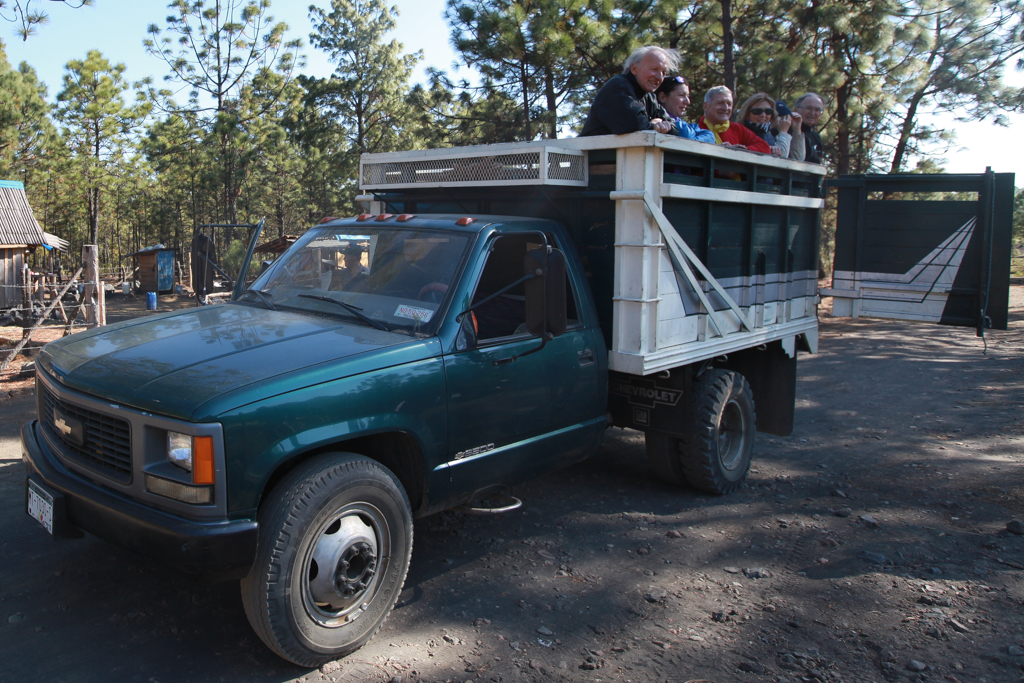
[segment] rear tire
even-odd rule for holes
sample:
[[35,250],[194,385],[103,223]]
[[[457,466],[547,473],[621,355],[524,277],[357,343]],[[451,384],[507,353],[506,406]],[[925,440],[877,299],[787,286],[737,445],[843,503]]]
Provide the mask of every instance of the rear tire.
[[357,650],[375,634],[394,607],[402,588],[412,554],[412,510],[405,492],[394,473],[379,463],[355,454],[333,453],[314,458],[289,474],[274,490],[259,511],[259,539],[256,563],[241,584],[243,605],[250,623],[263,642],[279,656],[301,666],[316,667]]
[[687,435],[682,438],[651,432],[646,434],[646,449],[654,471],[660,478],[668,483],[679,485],[685,482],[697,489],[719,495],[727,494],[737,489],[748,474],[756,432],[754,403],[749,385],[743,376],[733,371],[714,369],[707,371],[695,380],[690,403],[690,422]]

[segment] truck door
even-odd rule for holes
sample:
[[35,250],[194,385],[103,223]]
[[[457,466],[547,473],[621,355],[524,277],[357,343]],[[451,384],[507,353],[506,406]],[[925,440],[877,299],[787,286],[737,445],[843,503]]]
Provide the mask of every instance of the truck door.
[[823,296],[832,296],[834,316],[873,317],[932,322],[941,324],[975,327],[980,335],[985,328],[1007,329],[1007,322],[1014,183],[1014,175],[989,173],[969,175],[904,174],[843,176],[828,183],[838,189],[833,288],[819,290]]
[[[456,350],[445,357],[448,398],[449,461],[453,495],[479,490],[493,484],[510,484],[586,456],[605,426],[603,356],[592,322],[581,319],[579,293],[569,277],[567,332],[551,340],[538,352],[509,360],[538,346],[541,340],[526,333],[525,290],[522,284],[467,313]],[[525,251],[537,247],[535,236],[510,234],[495,238],[472,297],[473,306],[522,277]]]

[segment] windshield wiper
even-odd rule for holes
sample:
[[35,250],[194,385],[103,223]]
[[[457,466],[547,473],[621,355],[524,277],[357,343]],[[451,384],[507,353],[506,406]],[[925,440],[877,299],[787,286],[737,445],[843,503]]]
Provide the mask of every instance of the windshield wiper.
[[341,306],[362,321],[378,329],[385,331],[390,331],[388,327],[383,323],[367,316],[361,312],[363,309],[340,300],[325,296],[304,294],[298,294],[299,297],[312,299],[332,303]]
[[246,289],[239,295],[240,297],[248,293],[255,293],[265,305],[271,310],[278,310],[270,300],[270,295],[262,290],[254,289]]

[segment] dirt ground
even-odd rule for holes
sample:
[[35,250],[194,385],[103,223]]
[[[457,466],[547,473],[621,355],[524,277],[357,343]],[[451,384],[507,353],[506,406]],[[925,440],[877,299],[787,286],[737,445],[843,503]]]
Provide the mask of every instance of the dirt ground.
[[24,480],[16,431],[34,409],[28,395],[0,401],[0,681],[393,681],[738,682],[941,681],[983,683],[1024,681],[1024,537],[1008,530],[1024,520],[1024,286],[1013,287],[1010,331],[987,333],[987,352],[972,330],[899,322],[833,319],[822,314],[820,353],[801,356],[796,428],[789,438],[758,435],[750,481],[734,496],[710,497],[658,483],[645,460],[641,434],[613,429],[594,459],[515,489],[524,502],[522,510],[493,518],[448,512],[417,522],[412,566],[397,608],[370,644],[346,659],[309,671],[289,665],[270,654],[247,625],[236,583],[208,583],[179,575],[93,538],[54,543],[24,511]]

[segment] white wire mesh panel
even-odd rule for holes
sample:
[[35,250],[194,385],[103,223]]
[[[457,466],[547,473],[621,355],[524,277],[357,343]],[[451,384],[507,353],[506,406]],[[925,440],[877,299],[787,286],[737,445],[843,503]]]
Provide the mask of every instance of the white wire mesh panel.
[[586,168],[583,155],[575,155],[552,152],[548,154],[548,178],[551,180],[560,180],[586,182]]
[[546,148],[536,148],[515,153],[447,158],[419,158],[407,160],[364,163],[362,168],[361,187],[370,188],[449,184],[468,185],[491,185],[508,183],[523,184],[543,184],[553,181],[559,184],[586,184],[586,168],[583,154],[550,153]]

